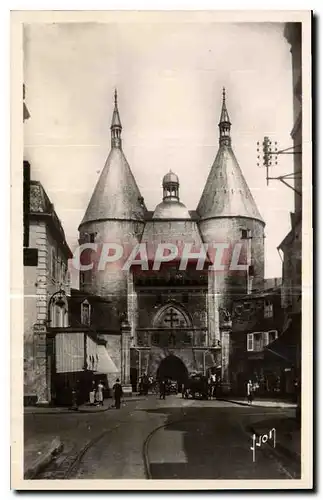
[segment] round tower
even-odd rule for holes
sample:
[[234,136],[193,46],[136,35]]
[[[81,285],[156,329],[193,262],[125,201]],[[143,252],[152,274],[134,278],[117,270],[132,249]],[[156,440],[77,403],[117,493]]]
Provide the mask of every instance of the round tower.
[[219,149],[207,180],[204,190],[197,208],[199,219],[199,226],[204,242],[210,245],[217,243],[229,246],[229,250],[224,251],[223,256],[227,255],[228,259],[224,259],[226,265],[224,270],[210,271],[209,281],[212,283],[213,293],[215,293],[218,309],[223,308],[229,310],[234,296],[250,293],[253,289],[262,289],[264,277],[264,228],[265,224],[260,214],[232,149],[230,132],[231,124],[226,105],[225,89],[223,89],[223,96],[222,107],[219,125]]
[[[146,208],[138,187],[122,149],[122,141],[121,137],[122,127],[118,108],[117,93],[115,90],[114,107],[111,128],[111,149],[86,211],[85,215],[79,227],[79,243],[89,246],[93,245],[93,250],[88,249],[82,253],[84,264],[92,264],[92,269],[80,272],[80,289],[88,293],[94,294],[102,297],[102,322],[101,327],[116,330],[120,328],[120,318],[127,318],[127,292],[129,272],[122,270],[126,257],[140,240],[144,227]],[[121,247],[124,254],[114,261],[105,263],[107,255],[112,255],[116,252],[120,252]],[[119,250],[113,247],[118,246]]]

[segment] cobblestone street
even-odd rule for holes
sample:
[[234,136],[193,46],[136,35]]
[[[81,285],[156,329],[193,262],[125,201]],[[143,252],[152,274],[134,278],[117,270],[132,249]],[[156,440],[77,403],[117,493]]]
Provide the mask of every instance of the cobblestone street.
[[[62,479],[69,478],[80,479],[233,479],[287,479],[298,478],[300,473],[300,457],[296,452],[280,453],[285,445],[280,428],[287,427],[293,422],[294,408],[248,407],[224,401],[183,400],[180,396],[168,396],[165,401],[150,396],[144,399],[128,402],[118,411],[112,408],[97,413],[25,414],[25,436],[26,450],[36,434],[38,441],[45,440],[52,436],[58,436],[64,445],[63,451],[36,479]],[[277,444],[275,449],[268,443],[256,448],[255,463],[251,449],[253,433],[268,433],[274,425],[277,431]]]

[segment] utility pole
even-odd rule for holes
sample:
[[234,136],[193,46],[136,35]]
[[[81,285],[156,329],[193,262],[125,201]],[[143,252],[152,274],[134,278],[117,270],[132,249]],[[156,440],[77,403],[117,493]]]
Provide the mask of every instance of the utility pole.
[[[277,145],[277,141],[273,142],[270,140],[268,136],[265,136],[262,143],[257,142],[257,150],[258,156],[257,167],[262,163],[266,170],[266,180],[268,186],[270,180],[278,180],[298,194],[300,196],[302,196],[302,193],[296,189],[287,181],[293,180],[297,178],[301,178],[301,172],[295,172],[275,177],[271,177],[269,174],[269,169],[274,166],[278,164],[278,156],[289,154],[295,155],[302,154],[301,145],[289,147],[284,149],[278,150]],[[261,146],[263,154],[262,159],[263,160],[261,163],[261,157],[260,152]]]

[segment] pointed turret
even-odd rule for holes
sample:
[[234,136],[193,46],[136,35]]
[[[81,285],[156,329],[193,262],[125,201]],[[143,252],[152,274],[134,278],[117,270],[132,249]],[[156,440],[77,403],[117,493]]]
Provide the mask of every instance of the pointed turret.
[[85,292],[104,297],[104,301],[96,306],[97,327],[104,329],[108,327],[110,331],[120,333],[120,317],[127,315],[128,301],[128,272],[123,270],[124,259],[118,259],[111,265],[98,266],[105,245],[111,243],[123,246],[125,255],[138,244],[144,229],[146,210],[143,199],[129,165],[122,150],[121,136],[122,128],[118,107],[117,96],[115,91],[111,128],[111,150],[99,178],[79,229],[79,243],[95,243],[98,249],[87,257],[93,265],[90,269],[80,272],[80,289]]
[[115,88],[114,101],[114,109],[112,118],[111,129],[111,147],[114,148],[121,148],[121,135],[122,127],[118,108],[117,95],[117,91]]
[[225,89],[223,86],[223,94],[222,92],[223,98],[222,107],[219,125],[220,135],[220,145],[225,145],[230,146],[231,144],[230,129],[231,131],[231,124],[226,106],[226,98]]
[[[216,243],[225,244],[228,248],[227,258],[231,265],[223,271],[209,270],[209,286],[208,290],[209,302],[209,311],[208,309],[210,338],[211,343],[221,340],[221,330],[223,326],[221,322],[220,313],[221,308],[231,311],[232,301],[235,297],[248,293],[253,289],[259,289],[263,288],[264,270],[264,223],[232,149],[231,142],[231,123],[227,108],[225,90],[223,88],[221,113],[219,123],[219,148],[201,197],[197,210],[199,217],[199,229],[204,242],[212,246]],[[246,266],[244,270],[237,270],[237,265],[231,266],[233,260],[233,248],[239,252],[239,263]],[[222,379],[226,378],[225,371],[227,369],[223,363]]]
[[122,150],[121,135],[122,129],[117,100],[117,93],[115,90],[114,103],[114,108],[111,126],[111,150],[107,159],[88,206],[80,227],[84,224],[90,222],[104,220],[130,220],[143,221],[146,210],[142,197],[129,165]]
[[222,107],[219,125],[219,130],[220,134],[219,141],[220,146],[206,183],[203,193],[197,208],[197,212],[202,220],[221,217],[231,217],[235,216],[246,217],[262,221],[261,216],[232,149],[230,132],[231,130],[231,124],[226,105],[225,89],[223,89],[223,96]]

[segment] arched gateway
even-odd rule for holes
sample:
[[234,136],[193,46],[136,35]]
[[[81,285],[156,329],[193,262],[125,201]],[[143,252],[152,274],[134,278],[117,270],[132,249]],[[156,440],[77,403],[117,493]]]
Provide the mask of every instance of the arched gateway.
[[162,360],[157,370],[157,379],[161,380],[162,379],[170,379],[178,382],[179,386],[184,383],[188,376],[188,372],[186,367],[182,360],[178,357],[174,355],[169,355]]

